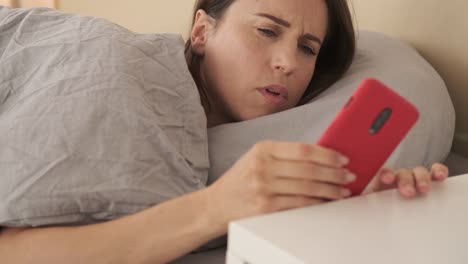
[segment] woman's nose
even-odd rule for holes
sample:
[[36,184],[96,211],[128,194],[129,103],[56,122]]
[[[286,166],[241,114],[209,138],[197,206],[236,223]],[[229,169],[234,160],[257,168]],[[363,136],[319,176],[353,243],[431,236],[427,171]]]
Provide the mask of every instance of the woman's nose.
[[276,71],[280,71],[284,74],[290,75],[292,73],[296,70],[297,66],[297,61],[296,54],[295,50],[294,50],[287,48],[279,48],[275,51],[274,52],[272,62],[272,68]]

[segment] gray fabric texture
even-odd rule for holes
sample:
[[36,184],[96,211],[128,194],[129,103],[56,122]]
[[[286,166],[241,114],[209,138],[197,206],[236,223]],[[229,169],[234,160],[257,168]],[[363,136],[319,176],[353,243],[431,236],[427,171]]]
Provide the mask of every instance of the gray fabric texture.
[[44,8],[32,9],[10,9],[0,6],[0,226],[38,226],[60,224],[85,224],[113,219],[139,211],[166,200],[203,188],[206,184],[209,164],[208,154],[206,120],[197,89],[185,63],[183,38],[175,35],[139,35],[103,19],[64,13]]

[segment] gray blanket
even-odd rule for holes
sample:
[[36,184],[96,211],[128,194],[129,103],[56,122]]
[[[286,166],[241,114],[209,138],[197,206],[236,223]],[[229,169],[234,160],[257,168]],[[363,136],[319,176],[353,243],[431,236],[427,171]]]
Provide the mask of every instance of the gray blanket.
[[136,212],[166,200],[203,188],[206,184],[209,164],[207,142],[206,119],[195,84],[186,66],[183,50],[183,38],[173,35],[138,35],[103,19],[67,14],[48,9],[10,9],[0,6],[0,226],[38,226],[58,224],[84,224],[112,219]]

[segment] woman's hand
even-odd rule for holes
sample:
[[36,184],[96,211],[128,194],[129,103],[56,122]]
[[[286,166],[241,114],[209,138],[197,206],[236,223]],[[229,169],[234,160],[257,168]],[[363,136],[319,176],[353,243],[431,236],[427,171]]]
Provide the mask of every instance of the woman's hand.
[[375,179],[371,184],[369,188],[370,192],[376,192],[393,188],[398,188],[400,193],[407,198],[412,198],[418,193],[426,193],[430,191],[432,181],[443,181],[447,178],[449,173],[448,169],[445,165],[438,163],[432,164],[431,171],[429,171],[424,167],[416,167],[412,169],[402,169],[395,171],[386,167],[380,171]]
[[217,218],[218,222],[226,227],[229,221],[251,216],[283,210],[319,204],[331,200],[341,199],[350,196],[350,191],[341,186],[355,180],[356,176],[348,172],[344,167],[348,162],[347,158],[332,150],[314,145],[297,143],[267,141],[257,144],[245,154],[217,181],[209,187],[209,202],[208,207],[213,217]]

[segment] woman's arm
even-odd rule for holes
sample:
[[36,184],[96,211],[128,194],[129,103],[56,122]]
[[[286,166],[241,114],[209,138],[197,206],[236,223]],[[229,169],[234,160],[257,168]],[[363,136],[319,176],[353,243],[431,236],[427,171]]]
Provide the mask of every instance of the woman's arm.
[[216,223],[207,204],[209,188],[162,203],[139,213],[116,220],[104,223],[77,227],[61,227],[18,229],[4,229],[0,234],[0,256],[2,263],[45,263],[49,264],[58,263],[165,263],[185,254],[214,238],[226,233],[226,225]]
[[217,181],[205,189],[165,202],[139,213],[116,220],[104,223],[78,227],[59,227],[22,229],[8,229],[0,233],[0,258],[3,263],[17,264],[22,263],[113,263],[165,263],[173,260],[217,237],[226,233],[230,221],[272,212],[322,203],[325,200],[342,199],[351,193],[340,185],[352,181],[343,167],[347,162],[339,153],[314,145],[298,143],[265,141],[258,143],[245,154]]
[[269,141],[258,143],[245,154],[217,181],[207,188],[160,204],[144,211],[116,220],[104,223],[78,227],[60,227],[21,229],[8,229],[0,233],[0,258],[2,263],[61,263],[167,263],[197,248],[207,242],[226,233],[230,221],[272,212],[321,203],[325,200],[340,199],[350,194],[340,185],[350,182],[343,168],[345,164],[341,155],[331,150],[308,144]]
[[[245,154],[218,180],[207,188],[163,203],[136,214],[105,223],[79,227],[61,227],[26,229],[8,229],[0,232],[0,260],[4,263],[71,263],[164,263],[174,260],[216,237],[225,234],[230,221],[272,212],[312,205],[347,197],[352,193],[342,186],[352,182],[357,178],[344,167],[349,161],[339,153],[319,146],[298,143],[265,141],[258,143]],[[415,169],[410,177],[398,177],[398,184],[402,189],[406,180],[421,183],[427,182],[429,173],[421,169]],[[448,176],[447,168],[442,165],[434,165],[432,172],[436,178],[442,180]],[[386,180],[388,173],[383,173],[381,179],[385,184],[391,182]],[[395,176],[390,175],[391,180],[395,183]]]
[[265,141],[256,144],[246,153],[218,180],[210,186],[200,191],[192,193],[158,205],[142,212],[111,222],[80,227],[60,227],[19,230],[9,229],[0,234],[0,258],[4,263],[166,263],[179,257],[218,236],[225,234],[229,222],[235,220],[267,213],[323,203],[325,201],[340,199],[347,197],[352,193],[342,186],[353,181],[357,178],[344,168],[349,160],[337,152],[314,145],[290,142]]

